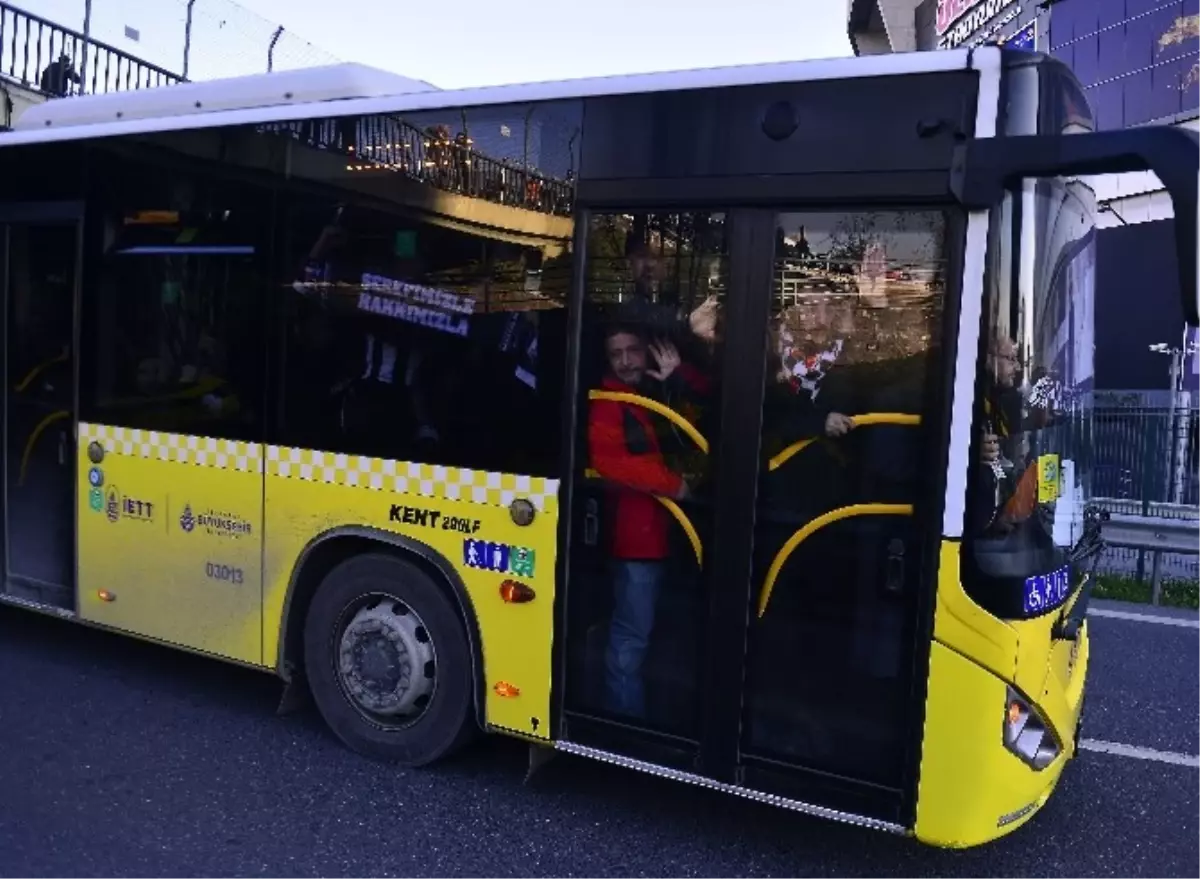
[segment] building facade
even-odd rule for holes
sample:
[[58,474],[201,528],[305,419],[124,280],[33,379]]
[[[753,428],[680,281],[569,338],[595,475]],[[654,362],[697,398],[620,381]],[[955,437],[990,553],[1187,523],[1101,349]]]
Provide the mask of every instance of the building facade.
[[848,34],[854,50],[860,55],[923,50],[950,49],[983,44],[987,41],[1010,42],[1015,46],[1034,49],[1039,20],[1045,29],[1045,4],[1018,0],[848,0]]

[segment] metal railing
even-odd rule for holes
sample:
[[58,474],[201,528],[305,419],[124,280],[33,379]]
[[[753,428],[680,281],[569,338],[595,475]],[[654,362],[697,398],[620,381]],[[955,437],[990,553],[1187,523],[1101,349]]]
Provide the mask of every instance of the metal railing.
[[338,153],[346,158],[348,171],[365,174],[397,173],[442,190],[537,212],[566,216],[572,213],[574,188],[571,181],[553,178],[512,162],[495,159],[476,151],[469,145],[445,138],[393,116],[378,115],[362,118],[349,117],[260,125],[258,131],[292,137],[308,146]]
[[1118,499],[1136,499],[1145,506],[1140,514],[1150,515],[1149,505],[1157,503],[1177,503],[1195,507],[1200,503],[1200,444],[1197,440],[1197,426],[1200,422],[1200,412],[1195,408],[1181,408],[1172,413],[1168,408],[1130,407],[1097,408],[1094,413],[1093,438],[1092,445],[1094,492],[1097,496]]
[[1109,546],[1099,562],[1098,573],[1121,582],[1154,604],[1164,603],[1165,592],[1187,588],[1194,594],[1200,575],[1200,558],[1196,555],[1200,540],[1200,439],[1196,436],[1200,415],[1194,405],[1181,406],[1101,405],[1094,412],[1091,452],[1093,491],[1097,503],[1112,515],[1104,530]]
[[[360,119],[319,120],[261,126],[260,131],[288,134],[313,147],[342,153],[353,169],[366,173],[393,170],[443,190],[542,213],[569,216],[574,206],[572,181],[550,177],[516,162],[494,159],[467,146],[391,116],[373,116]],[[0,80],[7,79],[52,97],[112,92],[166,86],[186,81],[184,77],[5,2],[0,2]]]
[[182,81],[182,77],[97,40],[6,3],[0,2],[0,79],[7,79],[55,98],[84,93],[91,94],[166,86]]

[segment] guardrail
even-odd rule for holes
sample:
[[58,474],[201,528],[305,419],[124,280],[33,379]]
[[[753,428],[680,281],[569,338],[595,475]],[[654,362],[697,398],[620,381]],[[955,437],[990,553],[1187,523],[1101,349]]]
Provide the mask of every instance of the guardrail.
[[183,81],[179,75],[142,60],[119,49],[6,3],[0,2],[0,76],[51,97],[63,97],[74,94],[94,94],[164,86]]
[[1109,520],[1103,524],[1102,531],[1105,542],[1110,547],[1139,550],[1139,555],[1145,552],[1152,553],[1151,586],[1151,602],[1156,605],[1160,603],[1162,588],[1162,557],[1164,553],[1174,553],[1188,555],[1200,555],[1200,520],[1193,518],[1169,518],[1158,516],[1145,516],[1120,513],[1110,513]]
[[1200,523],[1195,520],[1174,519],[1118,514],[1110,514],[1110,518],[1103,526],[1104,541],[1112,546],[1200,555]]
[[1095,497],[1094,503],[1113,514],[1159,519],[1189,520],[1194,524],[1200,524],[1200,507],[1194,504],[1153,501],[1144,501],[1139,499],[1104,497]]

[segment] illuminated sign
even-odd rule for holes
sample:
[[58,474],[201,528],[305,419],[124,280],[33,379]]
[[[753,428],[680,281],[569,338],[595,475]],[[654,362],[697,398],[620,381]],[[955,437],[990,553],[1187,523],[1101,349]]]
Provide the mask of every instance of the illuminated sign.
[[959,10],[957,15],[948,16],[943,30],[942,4],[938,9],[938,49],[955,49],[970,41],[971,46],[977,46],[994,37],[1007,24],[1016,18],[1021,12],[1021,6],[1014,0],[962,0],[956,3],[951,0],[945,4]]
[[943,35],[950,27],[956,21],[972,8],[979,4],[982,0],[939,0],[936,11],[936,31],[939,36]]
[[1037,21],[1035,19],[1009,36],[1002,44],[1007,48],[1028,51],[1036,51],[1036,27]]

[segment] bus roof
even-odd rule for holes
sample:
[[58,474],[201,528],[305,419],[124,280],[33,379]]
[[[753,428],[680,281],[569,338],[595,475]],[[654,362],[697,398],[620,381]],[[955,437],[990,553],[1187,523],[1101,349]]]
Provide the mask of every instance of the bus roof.
[[396,96],[438,90],[429,83],[356,63],[347,63],[294,70],[195,82],[46,101],[30,108],[19,117],[13,129],[18,131],[96,125],[119,120],[126,121],[197,116],[234,110],[257,110],[265,112],[272,108],[293,105],[309,105],[360,98]]
[[0,146],[235,125],[259,124],[320,117],[411,112],[601,96],[911,74],[1000,67],[1000,50],[990,47],[785,62],[447,90],[441,90],[428,83],[357,64],[345,64],[88,96],[53,99],[25,110],[12,131],[0,135]]

